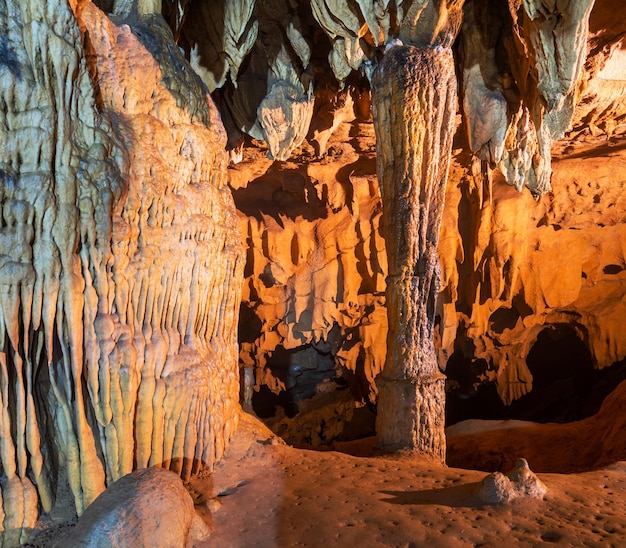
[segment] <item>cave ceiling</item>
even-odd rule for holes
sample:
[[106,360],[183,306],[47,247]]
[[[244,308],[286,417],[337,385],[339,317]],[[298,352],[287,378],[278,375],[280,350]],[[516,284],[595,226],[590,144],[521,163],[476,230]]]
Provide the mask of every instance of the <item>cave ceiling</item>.
[[[229,135],[229,146],[235,150],[243,134],[267,143],[270,158],[286,161],[305,140],[316,110],[315,97],[336,97],[342,89],[369,88],[369,79],[387,47],[400,43],[439,47],[455,44],[455,57],[468,149],[481,161],[481,169],[487,176],[498,166],[508,183],[520,190],[526,185],[536,197],[550,190],[551,146],[570,128],[581,95],[589,15],[594,2],[587,0],[577,2],[478,0],[466,1],[368,1],[346,0],[276,1],[250,0],[214,2],[164,0],[162,9],[179,43],[211,91],[215,92]],[[616,47],[615,30],[610,28],[592,29],[592,42],[596,50]],[[602,13],[605,7],[601,1],[596,11]],[[317,154],[326,152],[322,141]],[[585,70],[602,71],[600,65]]]

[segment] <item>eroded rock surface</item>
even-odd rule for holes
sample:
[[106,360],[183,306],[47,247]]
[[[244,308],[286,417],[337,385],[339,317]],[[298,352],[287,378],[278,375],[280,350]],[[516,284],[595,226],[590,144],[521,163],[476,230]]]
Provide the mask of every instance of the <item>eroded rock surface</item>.
[[[564,108],[562,121],[572,114],[572,100],[581,99],[573,113],[573,131],[551,149],[557,159],[551,168],[540,160],[537,138],[518,138],[511,132],[512,112],[535,100],[539,114],[546,115],[547,83],[542,96],[538,89],[530,93],[539,72],[530,58],[523,94],[510,65],[522,58],[515,48],[521,39],[512,37],[510,5],[476,2],[466,3],[458,53],[466,72],[461,85],[473,88],[460,94],[465,106],[469,145],[481,161],[469,159],[462,136],[457,134],[439,245],[442,285],[438,302],[435,333],[441,370],[455,356],[462,379],[450,366],[449,390],[470,398],[483,383],[496,385],[500,399],[508,404],[530,392],[534,379],[526,360],[541,336],[562,331],[561,325],[570,326],[578,340],[589,349],[593,366],[603,368],[622,359],[625,355],[621,324],[626,313],[622,307],[623,240],[622,168],[621,139],[624,135],[622,77],[619,67],[622,35],[610,17],[608,2],[596,2],[592,12],[589,56],[584,68],[569,53],[562,69],[546,67],[544,82],[563,88],[564,102],[554,101],[554,110]],[[348,130],[357,149],[367,150],[366,124],[352,122],[345,95],[333,103],[318,97],[320,108],[315,111],[310,139],[316,152],[344,150]],[[536,201],[527,193],[520,194],[503,184],[512,172],[494,169],[505,155],[516,156],[525,168],[518,171],[520,184],[534,180],[524,169],[554,169],[553,190]],[[551,48],[562,48],[560,40],[571,40],[568,51],[580,50],[584,26],[575,25],[570,36],[555,30]],[[533,12],[531,19],[518,9],[516,15],[526,22],[525,32],[535,25],[556,20],[553,12]],[[293,158],[294,164],[311,163],[306,142]],[[265,269],[262,257],[255,253],[253,280]],[[263,374],[257,387],[267,384],[277,392],[282,385]],[[534,131],[531,110],[526,107],[527,131]],[[353,5],[345,3],[353,17],[360,18]],[[334,28],[336,34],[353,32],[343,26]],[[357,193],[356,186],[344,185],[348,193]],[[326,201],[332,205],[335,195],[331,190]],[[568,126],[564,121],[554,133],[562,132]],[[324,133],[317,128],[324,126],[337,129]],[[264,290],[258,281],[260,301]],[[370,39],[365,32],[359,43]],[[535,57],[548,54],[542,49]],[[597,124],[584,125],[593,118]],[[265,326],[273,322],[268,315]]]
[[[442,291],[436,308],[431,290],[425,329],[435,337],[442,370],[454,354],[463,356],[468,388],[492,382],[507,404],[527,394],[534,384],[526,359],[543,331],[567,324],[590,351],[595,366],[602,367],[626,356],[624,294],[623,144],[625,107],[621,5],[598,0],[592,13],[588,60],[583,64],[587,18],[593,2],[450,1],[446,2],[254,1],[99,1],[96,5],[114,14],[110,18],[87,1],[36,3],[7,2],[0,8],[2,115],[1,338],[1,443],[3,518],[8,543],[16,543],[35,521],[37,501],[49,510],[66,470],[78,513],[109,483],[139,465],[162,465],[186,476],[219,456],[234,424],[237,386],[235,331],[242,261],[232,201],[225,185],[226,147],[232,160],[246,159],[244,140],[265,140],[270,160],[251,158],[232,183],[248,248],[240,359],[244,366],[256,368],[256,387],[272,391],[326,389],[338,378],[346,379],[358,404],[377,400],[376,381],[385,358],[385,249],[380,230],[380,196],[373,167],[373,131],[362,111],[369,111],[367,86],[386,51],[411,45],[450,47],[463,20],[456,56],[468,145],[457,135],[439,245]],[[434,290],[437,281],[434,250],[438,222],[425,223],[429,247],[424,253]],[[224,129],[207,91],[213,91],[228,133]],[[391,130],[378,137],[381,148],[391,145]],[[560,154],[551,179],[550,152]],[[503,182],[533,191],[520,196]],[[574,131],[555,146],[573,119]],[[156,13],[162,8],[174,35]],[[434,372],[437,365],[427,356],[423,362]]]
[[525,498],[535,498],[542,499],[548,491],[546,487],[530,469],[526,460],[522,458],[517,460],[514,468],[505,475],[499,472],[495,472],[485,477],[476,490],[476,496],[484,502],[491,504],[498,504],[522,497]]
[[135,546],[170,547],[182,547],[190,545],[188,541],[202,541],[209,535],[209,529],[195,512],[193,500],[180,479],[175,473],[156,468],[137,470],[124,476],[113,483],[89,506],[71,531],[58,540],[55,546],[96,547],[112,546],[121,548]]
[[[239,210],[241,231],[248,247],[240,326],[240,361],[243,366],[254,369],[254,404],[263,393],[268,400],[281,395],[281,403],[295,412],[301,400],[321,391],[335,391],[346,387],[358,404],[373,403],[377,394],[374,379],[382,369],[385,357],[386,318],[384,288],[387,265],[380,225],[380,195],[376,183],[372,124],[360,118],[349,124],[339,125],[327,156],[322,159],[315,158],[314,148],[310,146],[292,162],[277,165],[263,157],[263,149],[248,148],[243,162],[229,170],[234,199]],[[348,141],[351,130],[370,135],[370,143],[355,149]]]
[[482,162],[481,169],[488,179],[492,168],[499,167],[507,182],[520,190],[526,185],[535,196],[541,196],[550,190],[552,143],[561,138],[570,127],[579,91],[578,87],[585,58],[589,15],[594,0],[576,2],[512,1],[507,4],[490,0],[471,0],[465,4],[461,37],[460,56],[462,60],[463,104],[471,150]]
[[[622,155],[618,154],[607,158],[593,158],[591,149],[587,158],[563,158],[555,164],[554,191],[533,205],[529,196],[520,196],[503,186],[495,187],[491,203],[481,208],[479,194],[471,178],[462,178],[458,188],[449,192],[446,213],[448,221],[441,236],[446,246],[440,249],[443,271],[447,273],[441,301],[442,325],[441,362],[447,361],[453,354],[486,364],[477,375],[496,382],[500,396],[507,403],[531,391],[532,377],[525,362],[540,333],[551,326],[570,325],[590,351],[594,366],[604,368],[626,356],[623,333],[619,326],[626,313],[621,298],[624,232]],[[472,224],[477,228],[473,233],[457,230]],[[477,216],[472,222],[470,210]]]
[[89,1],[78,5],[56,2],[7,2],[0,10],[4,49],[0,70],[2,161],[2,194],[0,368],[0,449],[4,542],[12,546],[22,542],[37,518],[38,506],[50,511],[64,481],[69,481],[75,509],[79,514],[112,482],[139,466],[162,466],[185,476],[219,457],[235,424],[238,392],[235,334],[243,263],[232,199],[225,185],[226,135],[206,89],[180,53],[160,15],[131,13],[130,19],[110,19]]

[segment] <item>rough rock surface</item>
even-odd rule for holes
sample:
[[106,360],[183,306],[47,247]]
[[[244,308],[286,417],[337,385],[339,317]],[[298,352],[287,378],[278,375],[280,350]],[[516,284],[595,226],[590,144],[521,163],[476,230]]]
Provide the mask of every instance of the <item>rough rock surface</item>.
[[[569,4],[478,1],[435,3],[389,3],[375,7],[348,0],[340,2],[294,2],[290,4],[259,2],[252,9],[240,10],[239,29],[250,28],[250,21],[259,21],[258,41],[250,48],[249,61],[220,91],[222,114],[235,120],[235,137],[245,131],[253,137],[267,139],[270,156],[286,159],[289,154],[297,166],[307,161],[300,116],[281,111],[281,135],[301,135],[291,145],[278,147],[260,130],[261,104],[272,96],[272,73],[299,86],[301,95],[313,81],[316,95],[309,138],[318,156],[324,156],[341,124],[351,124],[350,93],[335,93],[325,74],[330,66],[337,81],[349,87],[359,71],[370,79],[385,50],[396,43],[448,44],[461,24],[461,39],[455,53],[461,72],[463,111],[470,149],[477,157],[472,162],[457,150],[455,170],[449,183],[457,187],[448,194],[441,244],[443,291],[438,311],[441,369],[455,351],[474,363],[488,363],[481,381],[497,382],[499,394],[506,403],[522,396],[530,388],[531,376],[524,362],[543,326],[572,321],[572,313],[547,316],[544,311],[559,312],[575,291],[575,280],[557,287],[545,270],[533,288],[529,276],[539,267],[526,258],[528,232],[519,225],[526,212],[538,212],[530,200],[494,186],[505,180],[520,190],[526,184],[537,198],[550,189],[552,143],[564,134],[573,118],[579,136],[584,119],[596,121],[591,127],[596,134],[605,128],[610,136],[620,135],[620,32],[607,21],[608,2],[596,2],[591,22],[590,59],[584,64],[588,19],[593,2]],[[309,313],[318,318],[319,305],[309,304],[304,316],[300,297],[295,320],[280,307],[274,309],[280,321],[270,319],[276,300],[264,297],[266,281],[275,289],[261,256],[256,256],[251,274],[255,286],[249,302],[254,303],[241,353],[247,366],[257,365],[257,388],[266,385],[276,392],[293,383],[288,372],[271,373],[266,365],[268,356],[295,332],[303,344],[287,341],[285,367],[296,359],[290,352],[320,338],[303,333],[298,322]],[[266,246],[255,234],[272,234],[265,230],[267,216],[260,222],[258,232],[253,226],[262,216],[252,212],[246,235],[250,246],[273,263],[288,244]],[[488,333],[491,315],[500,330],[500,316],[524,316],[516,335],[508,341],[506,333]],[[614,334],[610,337],[611,358],[592,342],[595,365],[604,366],[624,356]],[[297,294],[319,293],[319,274],[307,282],[299,276]],[[311,216],[323,217],[324,202],[336,208],[338,194],[320,195],[319,214],[308,208]],[[335,296],[338,311],[350,306],[351,291]],[[602,94],[598,79],[611,79],[613,95]],[[370,327],[370,315],[358,312],[347,316]],[[279,172],[284,168],[267,164],[258,173]],[[587,326],[595,320],[584,321],[585,328],[574,327],[585,342]],[[355,192],[350,176],[343,185],[348,194]],[[362,126],[351,125],[352,137],[358,139]],[[345,341],[345,322],[339,320],[340,340]],[[253,328],[261,310],[263,328]],[[542,292],[553,293],[544,308]],[[347,362],[348,369],[357,370],[353,356]],[[609,327],[590,338],[600,341]],[[307,187],[305,182],[280,183],[286,188],[291,184]],[[498,197],[508,195],[506,209]],[[278,230],[291,221],[281,218]],[[301,228],[310,222],[293,221]],[[303,247],[304,234],[295,243]],[[312,363],[303,354],[301,363]],[[468,222],[480,228],[466,228]],[[325,323],[332,314],[324,313]]]
[[74,506],[79,515],[107,485],[138,466],[159,465],[186,476],[203,464],[210,466],[221,454],[237,419],[236,326],[242,264],[232,199],[225,185],[225,133],[208,93],[181,55],[160,16],[133,14],[130,20],[116,19],[115,23],[90,2],[81,2],[74,13],[67,2],[10,2],[0,8],[2,39],[0,133],[3,149],[1,171],[2,235],[0,243],[1,308],[0,337],[0,450],[3,541],[12,546],[23,540],[37,518],[39,504],[48,512],[69,481]]
[[382,191],[384,230],[389,268],[386,291],[389,326],[385,367],[377,382],[380,391],[376,427],[380,446],[388,450],[409,449],[430,454],[443,460],[445,456],[444,415],[444,380],[438,368],[433,342],[435,303],[439,289],[439,265],[437,246],[450,159],[456,109],[456,83],[451,49],[401,45],[389,48],[374,76],[372,86],[372,101],[377,140],[377,170]]
[[540,340],[550,336],[558,341],[559,333],[570,332],[572,341],[579,341],[594,368],[605,368],[626,357],[625,331],[620,327],[626,317],[623,298],[625,204],[622,196],[626,183],[623,172],[626,103],[622,91],[626,73],[619,61],[623,45],[624,20],[611,2],[597,0],[591,13],[587,60],[583,69],[572,131],[552,147],[553,163],[552,190],[533,205],[527,195],[520,196],[499,184],[500,176],[493,177],[489,187],[480,174],[468,173],[462,155],[458,155],[451,183],[457,187],[448,189],[440,249],[444,282],[440,302],[441,318],[441,365],[454,355],[466,378],[452,372],[454,391],[472,396],[482,382],[495,383],[500,398],[508,404],[531,392],[533,379],[527,359]]
[[[611,141],[565,142],[559,147],[559,158],[554,164],[554,190],[536,202],[528,193],[521,195],[507,185],[495,184],[490,201],[481,205],[479,191],[466,167],[466,157],[457,150],[450,173],[439,245],[442,285],[437,307],[436,335],[439,367],[448,367],[448,391],[462,405],[470,404],[483,387],[493,386],[502,401],[510,403],[543,388],[540,374],[535,381],[526,361],[542,339],[559,342],[560,333],[570,333],[590,355],[589,367],[606,368],[625,356],[624,343],[623,273],[624,205],[622,197],[625,183],[619,175],[625,159],[618,138]],[[279,355],[270,354],[279,346],[288,343],[297,357],[304,348],[297,337],[286,343],[279,333],[289,333],[291,318],[276,307],[270,293],[278,288],[266,288],[260,276],[268,264],[292,268],[288,245],[263,245],[263,238],[253,239],[249,256],[254,253],[254,268],[247,269],[246,287],[254,287],[253,298],[243,309],[241,358],[250,363],[264,364],[262,370],[256,369],[256,398],[266,385],[278,394],[284,394]],[[363,216],[359,231],[370,224],[365,217],[381,205],[373,166],[353,151],[371,148],[370,124],[343,124],[328,143],[334,155],[321,161],[306,157],[294,157],[292,165],[301,170],[319,173],[312,183],[328,186],[330,196],[344,196],[344,189],[359,196],[359,210]],[[382,274],[378,274],[378,297],[368,291],[371,273],[385,259],[385,247],[379,229],[375,231],[377,251],[365,242],[367,276],[362,276],[363,268],[351,269],[352,283],[359,288],[359,299],[376,303],[375,313],[363,314],[364,308],[355,308],[352,316],[337,313],[336,318],[351,318],[358,330],[343,327],[338,338],[341,359],[334,358],[338,369],[327,369],[328,375],[349,376],[347,371],[361,372],[361,333],[367,333],[369,350],[383,357],[386,328]],[[367,379],[375,377],[384,362],[367,359],[355,398],[374,392]],[[346,205],[336,200],[337,213],[320,204],[320,218],[310,223],[333,223],[336,216],[350,216]],[[244,162],[232,170],[238,177],[255,169],[254,155],[263,151],[249,148]],[[304,269],[301,280],[292,279],[283,290],[296,283],[304,293],[316,291]],[[341,178],[342,160],[358,170],[341,187],[334,174]],[[293,222],[285,215],[281,216],[286,231],[300,232],[309,222]],[[328,238],[344,238],[353,228],[331,231],[321,227],[317,230]],[[342,302],[328,301],[327,311],[346,310]],[[282,229],[267,217],[274,228],[266,232],[271,241]],[[361,136],[343,144],[343,135],[359,131]],[[242,228],[246,234],[251,218],[241,215]],[[565,384],[570,367],[558,373]],[[357,352],[345,352],[355,340]],[[373,194],[360,194],[364,188],[373,188]],[[266,207],[281,208],[278,202],[269,202]],[[255,315],[263,313],[261,330]],[[548,402],[557,394],[543,392]],[[293,377],[296,384],[305,380],[306,376]],[[545,364],[545,373],[550,375],[550,364]],[[269,248],[271,261],[263,255]],[[489,298],[492,289],[500,295]],[[250,210],[242,204],[241,214]],[[243,189],[234,195],[244,197]]]
[[[493,382],[505,403],[521,398],[534,384],[527,358],[544,332],[567,325],[587,348],[597,368],[625,357],[623,163],[625,120],[622,6],[608,0],[572,2],[526,1],[280,1],[197,1],[99,0],[96,5],[115,14],[109,19],[89,1],[6,2],[0,6],[2,182],[0,371],[0,453],[5,541],[16,544],[34,523],[38,502],[47,511],[68,481],[78,513],[106,486],[138,465],[163,465],[186,476],[219,456],[236,420],[235,326],[242,262],[232,203],[225,183],[226,147],[239,159],[243,134],[266,141],[268,155],[283,164],[266,162],[256,176],[232,188],[253,188],[247,203],[259,202],[240,219],[249,242],[246,306],[253,311],[243,329],[242,364],[256,367],[258,388],[326,387],[338,376],[347,377],[358,403],[376,400],[375,379],[384,358],[384,246],[380,237],[380,199],[372,168],[358,156],[372,154],[371,131],[357,112],[369,78],[395,43],[450,46],[463,17],[462,40],[456,50],[469,145],[457,138],[439,247],[443,292],[428,325],[436,339],[440,369],[460,355],[467,388]],[[225,136],[208,91],[213,90],[229,135]],[[588,13],[592,6],[588,60],[583,62]],[[538,200],[497,183],[529,186]],[[571,141],[553,145],[574,119]],[[314,175],[329,157],[336,174]],[[333,156],[351,149],[350,169]],[[162,9],[170,21],[173,37],[155,12]],[[560,155],[550,184],[550,152]],[[282,203],[290,216],[271,208]]]
[[569,129],[578,95],[578,86],[585,58],[589,15],[594,0],[574,2],[532,1],[513,0],[507,3],[484,0],[472,0],[465,3],[460,53],[463,85],[463,104],[471,150],[482,162],[481,170],[488,180],[494,167],[499,167],[507,182],[520,190],[526,185],[536,197],[550,191],[551,159],[551,145]]
[[[384,290],[387,264],[380,227],[380,194],[376,183],[373,129],[371,122],[352,114],[353,122],[339,124],[327,156],[317,159],[313,147],[306,145],[302,154],[279,166],[263,157],[263,148],[246,147],[244,161],[230,169],[230,182],[240,217],[241,233],[248,247],[239,334],[241,365],[254,370],[254,403],[264,394],[285,395],[294,409],[301,406],[300,400],[311,397],[319,388],[330,391],[347,387],[358,405],[374,402],[377,394],[374,379],[382,369],[385,357],[386,318]],[[350,143],[351,131],[370,137],[368,143]],[[358,91],[353,91],[356,112],[359,104]],[[304,437],[290,441],[304,442]]]
[[574,131],[610,138],[624,133],[624,123],[626,119],[626,65],[624,61],[625,39],[623,22],[626,17],[626,7],[623,3],[617,4],[608,0],[596,0],[591,14],[587,58],[584,68],[584,77],[583,96],[576,106]]
[[[209,533],[208,528],[195,513],[193,500],[185,488],[179,476],[171,472],[156,468],[137,470],[124,476],[113,483],[86,509],[74,528],[55,543],[59,548],[67,546],[82,547],[119,547],[146,546],[167,548],[190,546],[205,539]],[[195,532],[195,539],[189,532]]]
[[487,180],[498,165],[508,182],[520,189],[526,185],[537,197],[550,190],[550,149],[553,142],[561,137],[570,125],[580,90],[580,78],[584,63],[588,23],[593,0],[574,2],[500,0],[392,1],[373,3],[351,0],[330,1],[321,0],[212,2],[210,7],[199,2],[168,1],[164,4],[176,36],[211,90],[221,87],[222,111],[232,124],[230,147],[235,147],[241,132],[267,141],[270,157],[286,161],[303,141],[313,117],[313,94],[332,84],[326,75],[331,71],[341,88],[359,71],[370,79],[386,47],[397,41],[424,46],[451,46],[461,27],[461,40],[458,57],[461,76],[463,103],[471,151],[477,155],[477,168]]
[[[582,69],[570,64],[570,76],[581,69],[581,78],[571,97],[581,97],[573,117],[573,130],[552,147],[553,161],[552,191],[535,201],[531,195],[503,185],[504,175],[478,164],[467,155],[467,145],[460,132],[456,135],[439,244],[442,280],[434,331],[441,370],[450,364],[448,386],[453,397],[470,398],[484,385],[494,385],[501,400],[508,404],[531,392],[534,379],[526,360],[542,340],[568,330],[590,353],[591,367],[604,368],[626,357],[622,325],[626,314],[623,304],[624,251],[623,150],[625,102],[621,90],[626,79],[620,64],[624,30],[611,15],[612,3],[598,0],[591,12],[587,62]],[[319,99],[313,116],[311,142],[317,154],[329,151],[324,159],[326,175],[312,179],[328,185],[328,193],[316,191],[321,201],[307,211],[313,217],[333,219],[329,206],[343,216],[345,206],[336,196],[361,195],[361,175],[368,177],[373,189],[377,184],[371,165],[364,163],[373,145],[367,123],[344,114],[345,98],[334,103]],[[509,118],[490,119],[485,108],[501,85],[514,85],[497,71],[504,49],[486,38],[503,40],[507,32],[488,34],[496,16],[511,17],[507,5],[491,12],[490,19],[481,19],[488,11],[483,3],[466,6],[459,50],[467,69],[478,70],[485,80],[484,96],[460,93],[463,101],[477,100],[484,109],[465,119],[476,129],[467,132],[471,151],[484,146],[476,155],[496,166],[484,153],[500,154],[500,139],[507,132]],[[248,260],[255,314],[263,310],[263,328],[254,327],[254,314],[245,325],[242,354],[247,363],[267,364],[268,352],[258,352],[264,345],[270,351],[283,341],[282,335],[258,337],[269,330],[288,333],[292,319],[277,308],[262,282],[264,269],[286,250],[288,244],[264,246],[262,237],[247,238],[252,250]],[[276,166],[256,164],[259,148],[244,149],[245,173],[280,172]],[[290,162],[312,173],[319,160],[313,159],[307,142],[293,152]],[[377,330],[379,298],[376,316],[356,314],[349,316],[373,333],[380,344],[386,325]],[[277,368],[276,361],[262,373],[257,368],[257,391],[266,384],[277,393],[284,385],[268,370]],[[361,212],[378,210],[378,192],[371,191],[371,206],[362,198],[358,204]],[[314,278],[298,280],[299,294],[317,292]],[[288,221],[283,214],[280,222],[296,233],[312,221]],[[377,253],[366,256],[374,268],[385,254],[378,236]],[[504,89],[499,109],[507,115],[513,95]],[[339,364],[351,370],[360,371],[356,353]],[[358,169],[358,176],[343,177],[342,162]],[[245,186],[243,172],[234,170],[237,188]],[[248,234],[247,222],[255,223],[246,206],[239,209],[251,219],[242,221]],[[345,303],[338,299],[331,305],[346,315]],[[361,290],[370,278],[357,269]],[[272,207],[281,209],[280,192],[271,199]],[[358,264],[362,264],[359,245],[354,248]],[[336,180],[343,182],[340,188],[329,185]],[[345,329],[341,330],[341,345],[345,344]],[[272,307],[281,321],[272,320]],[[325,238],[337,237],[324,229]],[[510,144],[521,145],[509,135]]]
[[440,302],[441,320],[441,364],[447,363],[453,355],[464,363],[470,377],[465,380],[457,379],[470,394],[482,382],[494,382],[502,401],[509,403],[527,394],[533,386],[533,376],[527,365],[527,358],[542,333],[558,332],[561,326],[568,326],[589,351],[593,366],[603,368],[623,359],[626,354],[626,342],[621,324],[626,316],[623,299],[625,220],[623,157],[620,148],[597,144],[583,146],[570,156],[566,147],[554,166],[554,190],[534,204],[528,195],[520,195],[503,185],[495,185],[490,202],[481,206],[480,193],[472,178],[460,174],[456,188],[449,189],[440,252],[444,280]]
[[497,504],[509,501],[519,497],[536,498],[542,499],[547,492],[547,488],[530,469],[526,460],[522,459],[518,459],[513,469],[505,475],[499,472],[495,472],[485,477],[477,488],[475,493],[478,498],[489,504]]

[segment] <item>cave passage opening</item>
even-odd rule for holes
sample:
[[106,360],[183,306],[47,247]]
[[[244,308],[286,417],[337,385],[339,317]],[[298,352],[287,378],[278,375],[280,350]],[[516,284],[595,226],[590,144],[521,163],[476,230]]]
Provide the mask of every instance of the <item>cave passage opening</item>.
[[292,418],[299,412],[298,402],[311,398],[317,394],[320,384],[329,383],[346,384],[341,377],[337,376],[333,356],[329,353],[322,352],[310,345],[306,345],[293,349],[286,349],[280,344],[272,353],[266,364],[274,376],[282,382],[285,387],[276,394],[266,385],[261,386],[252,393],[252,408],[259,418],[266,419],[273,417],[280,411],[276,408],[281,407],[287,417]]
[[565,423],[577,421],[593,416],[598,412],[604,400],[626,377],[626,359],[601,369],[594,368],[590,351],[571,325],[558,324],[547,327],[540,332],[526,359],[526,364],[533,377],[532,391],[506,406],[498,395],[495,383],[489,383],[472,386],[473,379],[487,365],[484,360],[464,359],[460,352],[455,352],[448,362],[446,372],[451,388],[447,391],[446,414],[447,426],[469,419],[504,420],[509,419],[524,420],[542,423]]

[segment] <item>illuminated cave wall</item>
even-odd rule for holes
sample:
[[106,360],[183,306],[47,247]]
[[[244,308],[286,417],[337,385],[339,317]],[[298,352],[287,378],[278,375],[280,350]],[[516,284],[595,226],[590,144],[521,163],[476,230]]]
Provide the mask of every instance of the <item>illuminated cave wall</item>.
[[[138,466],[159,465],[185,476],[219,458],[237,421],[238,365],[254,370],[255,396],[270,393],[301,416],[313,391],[331,406],[304,424],[274,424],[314,444],[340,436],[345,421],[366,422],[377,395],[376,380],[386,357],[385,278],[387,271],[368,82],[386,47],[397,36],[422,43],[434,39],[418,30],[461,24],[460,2],[254,1],[7,1],[0,6],[0,69],[2,164],[0,411],[3,527],[8,544],[23,540],[41,508],[49,510],[67,483],[79,514],[108,483]],[[439,250],[442,278],[436,335],[441,369],[456,359],[462,374],[449,380],[450,390],[475,390],[484,382],[496,387],[501,402],[510,403],[532,390],[532,352],[554,329],[582,342],[593,367],[602,368],[626,356],[624,285],[626,281],[623,148],[625,134],[623,8],[607,0],[595,1],[587,37],[586,15],[594,2],[582,1],[558,8],[552,1],[466,1],[459,41],[455,44],[460,108]],[[236,329],[240,303],[239,347]]]
[[[449,368],[448,391],[460,406],[488,385],[493,408],[507,409],[531,390],[534,380],[526,360],[537,342],[565,326],[588,352],[588,368],[604,368],[626,357],[623,323],[624,242],[623,159],[620,153],[625,121],[622,19],[611,16],[611,2],[595,1],[587,36],[585,20],[592,3],[576,3],[560,13],[544,3],[465,2],[463,25],[455,49],[461,103],[439,249],[442,275],[436,335],[441,369]],[[247,61],[237,60],[225,37],[220,51],[195,35],[198,23],[180,26],[180,44],[191,52],[192,62],[212,75],[219,106],[230,135],[231,183],[248,252],[240,334],[240,363],[254,370],[256,411],[272,415],[278,405],[274,429],[293,439],[322,443],[342,434],[342,422],[352,420],[355,408],[376,401],[376,381],[385,359],[384,283],[386,264],[367,81],[383,50],[382,44],[403,24],[398,13],[370,12],[352,2],[249,3],[231,33],[247,44]],[[325,414],[307,400],[316,385]],[[289,84],[293,88],[288,100],[269,101]],[[310,116],[308,133],[302,130],[302,116]],[[218,3],[212,16],[205,9],[203,17],[220,17]],[[283,418],[299,412],[312,418]],[[316,99],[310,108],[311,81]]]
[[161,16],[148,13],[112,20],[91,3],[8,1],[0,6],[1,43],[0,78],[1,205],[0,302],[0,523],[6,545],[14,546],[25,540],[41,509],[48,512],[56,503],[72,504],[79,515],[108,484],[138,467],[165,466],[186,478],[202,466],[210,467],[221,456],[238,417],[237,322],[244,257],[232,197],[226,185],[226,134],[207,90],[185,61]]
[[[595,1],[588,36],[586,17],[593,3],[581,2],[560,10],[547,2],[504,2],[477,0],[465,3],[460,36],[454,48],[459,79],[460,110],[439,249],[442,273],[437,334],[440,368],[450,365],[448,390],[461,400],[488,384],[500,404],[508,405],[530,392],[534,382],[526,360],[538,339],[565,325],[589,352],[591,366],[602,369],[626,356],[623,321],[623,160],[612,148],[623,136],[625,111],[620,17],[610,18],[611,2]],[[376,377],[385,361],[384,283],[386,264],[380,217],[380,193],[375,173],[368,79],[384,51],[383,44],[420,17],[433,17],[410,2],[370,11],[357,2],[249,2],[232,17],[221,41],[206,40],[199,31],[202,18],[215,19],[232,7],[189,5],[190,24],[169,18],[198,71],[214,89],[229,135],[232,185],[248,250],[240,334],[240,362],[255,371],[255,400],[270,404],[262,413],[310,412],[317,427],[296,416],[291,427],[281,418],[275,426],[278,432],[321,443],[339,434],[356,406],[376,401]],[[316,384],[323,405],[331,399],[322,436],[319,429],[320,414],[306,400]]]

